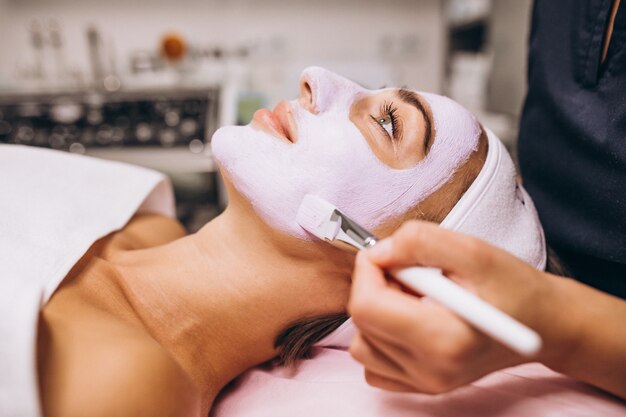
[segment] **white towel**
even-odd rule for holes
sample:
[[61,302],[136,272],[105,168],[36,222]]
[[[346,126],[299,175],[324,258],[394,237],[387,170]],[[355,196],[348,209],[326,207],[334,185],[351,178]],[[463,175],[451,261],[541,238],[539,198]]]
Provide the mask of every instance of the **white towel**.
[[441,227],[477,237],[503,249],[541,270],[546,268],[546,248],[543,230],[533,202],[521,184],[516,181],[517,175],[513,161],[502,143],[491,130],[486,129],[489,147],[485,163],[479,174],[471,186],[443,221]]
[[172,187],[167,178],[158,172],[130,165],[43,149],[14,145],[0,145],[0,417],[32,417],[41,415],[36,368],[36,334],[39,312],[72,267],[96,240],[123,227],[136,212],[155,212],[171,217],[175,215]]

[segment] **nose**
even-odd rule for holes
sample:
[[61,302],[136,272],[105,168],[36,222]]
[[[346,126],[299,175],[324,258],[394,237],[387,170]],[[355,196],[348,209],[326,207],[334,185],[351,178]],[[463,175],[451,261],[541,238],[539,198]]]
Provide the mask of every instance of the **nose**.
[[299,104],[311,113],[316,114],[326,111],[331,107],[341,103],[348,105],[363,88],[357,84],[332,72],[320,67],[309,67],[303,71],[300,77],[300,89]]

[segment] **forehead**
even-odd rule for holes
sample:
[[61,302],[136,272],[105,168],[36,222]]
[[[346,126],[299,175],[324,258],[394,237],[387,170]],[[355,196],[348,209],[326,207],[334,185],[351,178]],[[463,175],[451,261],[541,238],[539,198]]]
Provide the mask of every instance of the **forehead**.
[[384,87],[386,88],[374,89],[364,89],[355,95],[355,102],[363,99],[372,98],[382,97],[389,98],[397,97],[397,94],[400,88],[394,88]]
[[355,100],[353,104],[360,102],[366,99],[375,99],[380,98],[398,100],[402,102],[413,106],[426,117],[431,114],[431,110],[427,101],[419,92],[403,88],[380,88],[382,89],[368,90],[364,89],[363,91],[355,96]]

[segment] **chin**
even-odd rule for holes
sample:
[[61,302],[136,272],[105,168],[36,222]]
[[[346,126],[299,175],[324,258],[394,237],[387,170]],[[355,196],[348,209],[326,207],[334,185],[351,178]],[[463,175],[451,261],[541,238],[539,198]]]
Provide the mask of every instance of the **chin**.
[[295,220],[298,207],[307,189],[302,187],[303,182],[310,182],[301,172],[301,163],[293,161],[292,144],[281,141],[267,133],[254,129],[248,125],[223,127],[216,131],[212,139],[212,149],[214,157],[227,184],[229,195],[229,204],[248,204],[257,216],[273,229],[304,239],[311,239],[297,224]]

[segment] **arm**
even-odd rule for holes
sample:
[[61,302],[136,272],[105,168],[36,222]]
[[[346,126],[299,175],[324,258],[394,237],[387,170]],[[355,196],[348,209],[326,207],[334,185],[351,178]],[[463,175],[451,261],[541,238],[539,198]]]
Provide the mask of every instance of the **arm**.
[[544,340],[543,348],[536,360],[560,372],[595,385],[626,399],[626,326],[626,301],[602,293],[573,280],[538,271],[506,252],[474,238],[444,230],[435,225],[421,222],[408,222],[392,236],[357,257],[349,310],[360,332],[351,345],[351,354],[366,366],[366,378],[371,385],[392,390],[441,393],[469,383],[493,371],[528,361],[488,338],[436,303],[405,292],[395,283],[386,279],[382,269],[420,264],[442,268],[449,277],[487,301],[538,331]]
[[626,301],[594,289],[579,282],[571,279],[561,279],[559,285],[561,304],[571,312],[573,331],[570,337],[573,341],[567,355],[546,357],[545,364],[560,372],[589,383],[612,393],[626,400]]

